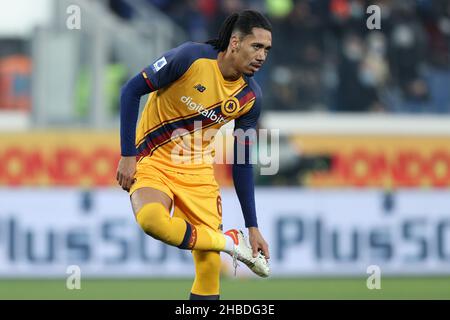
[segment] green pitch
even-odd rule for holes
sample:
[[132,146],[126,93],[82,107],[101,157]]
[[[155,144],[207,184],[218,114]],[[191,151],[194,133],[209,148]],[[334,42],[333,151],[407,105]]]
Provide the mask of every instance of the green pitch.
[[[293,299],[297,300],[302,299],[450,299],[450,277],[410,278],[390,278],[384,277],[381,282],[381,290],[369,290],[366,286],[366,279],[360,278],[320,278],[258,279],[222,279],[221,299]],[[188,279],[169,279],[165,280],[143,279],[115,279],[81,280],[81,290],[67,290],[65,279],[47,280],[10,280],[0,279],[0,299],[163,299],[187,299],[192,281]]]

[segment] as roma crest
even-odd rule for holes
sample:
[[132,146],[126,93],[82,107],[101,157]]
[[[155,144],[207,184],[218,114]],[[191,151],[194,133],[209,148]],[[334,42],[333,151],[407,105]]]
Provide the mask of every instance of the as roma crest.
[[229,97],[222,102],[221,108],[222,114],[224,114],[226,116],[232,116],[238,112],[239,106],[239,101],[234,97]]

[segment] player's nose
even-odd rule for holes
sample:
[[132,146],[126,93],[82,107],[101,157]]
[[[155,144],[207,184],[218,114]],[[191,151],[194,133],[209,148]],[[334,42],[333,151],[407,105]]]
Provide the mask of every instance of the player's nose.
[[263,51],[261,54],[261,52],[257,54],[256,58],[257,62],[262,64],[265,60],[266,59],[266,55]]

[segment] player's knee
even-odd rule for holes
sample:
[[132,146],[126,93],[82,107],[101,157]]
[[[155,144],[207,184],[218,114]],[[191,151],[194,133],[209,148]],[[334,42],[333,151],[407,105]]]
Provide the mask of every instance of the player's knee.
[[179,244],[179,236],[171,232],[171,218],[168,213],[166,209],[162,204],[158,203],[152,203],[144,206],[138,213],[136,217],[138,223],[145,233],[158,240],[162,241],[167,244],[175,246]]
[[136,218],[138,223],[145,233],[159,240],[163,240],[161,238],[166,226],[165,220],[169,219],[167,218],[165,212],[165,208],[162,204],[158,203],[150,203],[141,208],[141,210],[137,213]]

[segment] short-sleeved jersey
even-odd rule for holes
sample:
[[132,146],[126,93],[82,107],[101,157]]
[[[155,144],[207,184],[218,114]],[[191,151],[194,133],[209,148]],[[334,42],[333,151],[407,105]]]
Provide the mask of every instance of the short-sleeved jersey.
[[254,79],[243,76],[235,81],[228,81],[224,79],[217,62],[218,51],[208,44],[188,42],[167,52],[155,62],[142,71],[142,75],[152,91],[149,96],[137,128],[136,137],[137,158],[150,157],[163,167],[179,172],[206,174],[212,172],[212,160],[214,156],[213,144],[215,133],[223,124],[235,119],[235,129],[240,128],[245,130],[256,127],[256,123],[260,113],[261,91]]

